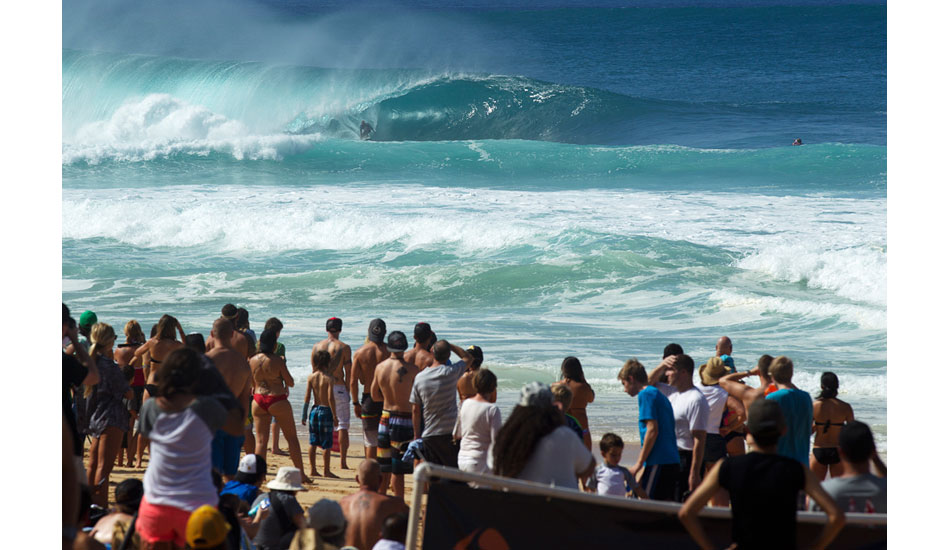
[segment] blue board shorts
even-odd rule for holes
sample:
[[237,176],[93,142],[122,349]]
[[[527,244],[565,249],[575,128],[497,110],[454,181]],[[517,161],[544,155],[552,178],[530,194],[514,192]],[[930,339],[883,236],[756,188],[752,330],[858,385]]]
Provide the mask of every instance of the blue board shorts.
[[332,410],[326,406],[316,406],[311,409],[309,423],[310,445],[319,447],[325,450],[332,449],[334,424]]

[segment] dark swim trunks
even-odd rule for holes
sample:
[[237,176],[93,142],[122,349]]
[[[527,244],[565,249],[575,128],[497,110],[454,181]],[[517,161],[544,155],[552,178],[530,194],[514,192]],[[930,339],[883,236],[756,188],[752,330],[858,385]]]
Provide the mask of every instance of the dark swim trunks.
[[411,442],[414,438],[414,432],[411,413],[407,413],[383,410],[379,421],[378,436],[378,461],[383,473],[408,474],[413,473],[413,464],[402,460],[401,444]]
[[830,448],[816,448],[813,449],[813,454],[815,458],[820,464],[828,466],[831,465],[840,463],[840,457],[837,448],[834,447]]

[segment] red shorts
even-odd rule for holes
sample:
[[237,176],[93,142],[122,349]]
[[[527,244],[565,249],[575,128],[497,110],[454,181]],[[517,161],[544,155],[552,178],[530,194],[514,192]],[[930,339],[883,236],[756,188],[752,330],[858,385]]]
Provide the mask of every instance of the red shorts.
[[161,505],[155,505],[148,503],[143,495],[139,508],[136,524],[136,531],[145,542],[150,543],[170,541],[177,547],[186,547],[186,528],[191,512],[174,507]]

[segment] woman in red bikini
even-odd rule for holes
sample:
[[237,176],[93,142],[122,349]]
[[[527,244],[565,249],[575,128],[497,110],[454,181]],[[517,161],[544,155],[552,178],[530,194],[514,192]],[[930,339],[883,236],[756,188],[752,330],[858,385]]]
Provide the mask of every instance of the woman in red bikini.
[[[291,405],[288,400],[289,388],[294,386],[294,380],[287,368],[285,361],[275,353],[277,344],[277,331],[264,329],[259,338],[259,352],[249,360],[252,373],[253,397],[251,408],[256,436],[256,446],[255,453],[266,458],[272,418],[276,420],[279,427],[284,434],[296,434],[296,426]],[[297,437],[287,437],[291,459],[298,470],[304,471],[299,441]],[[309,477],[303,476],[304,483],[310,483]]]

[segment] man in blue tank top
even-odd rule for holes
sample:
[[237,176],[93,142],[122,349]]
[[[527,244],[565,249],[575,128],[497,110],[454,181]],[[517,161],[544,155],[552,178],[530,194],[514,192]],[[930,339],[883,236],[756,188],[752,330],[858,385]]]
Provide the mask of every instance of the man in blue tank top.
[[640,453],[636,463],[630,470],[634,477],[643,469],[639,483],[650,499],[672,501],[674,499],[680,461],[676,441],[674,419],[672,407],[666,396],[653,386],[648,385],[646,371],[642,364],[635,359],[629,359],[624,364],[618,376],[626,392],[638,399],[641,446]]

